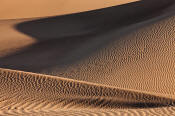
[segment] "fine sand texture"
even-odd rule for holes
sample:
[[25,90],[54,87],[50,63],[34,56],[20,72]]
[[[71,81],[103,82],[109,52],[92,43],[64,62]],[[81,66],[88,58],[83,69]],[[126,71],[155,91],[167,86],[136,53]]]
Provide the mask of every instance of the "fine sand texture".
[[46,0],[30,1],[15,0],[11,1],[5,0],[0,0],[0,21],[0,116],[12,115],[17,116],[119,116],[129,115],[132,116],[171,116],[175,115],[175,0],[94,0],[94,2],[78,0],[76,1],[67,0],[51,1]]

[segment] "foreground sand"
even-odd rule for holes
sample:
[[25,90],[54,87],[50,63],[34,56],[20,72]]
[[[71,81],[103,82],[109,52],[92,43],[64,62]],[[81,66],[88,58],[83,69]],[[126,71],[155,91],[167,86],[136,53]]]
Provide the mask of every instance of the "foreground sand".
[[[106,109],[109,113],[110,108],[112,115],[112,111],[117,113],[117,109],[119,113],[123,111],[118,109],[138,109],[134,112],[139,113],[139,108],[146,108],[167,107],[167,109],[173,109],[173,107],[169,107],[174,105],[175,99],[171,97],[159,94],[155,94],[151,93],[132,90],[124,89],[96,84],[66,79],[60,77],[56,77],[31,73],[27,73],[25,72],[0,69],[0,89],[1,87],[0,95],[1,95],[0,99],[1,103],[0,106],[2,115],[8,114],[17,115],[32,114],[32,111],[34,114],[41,113],[46,113],[50,112],[49,116],[53,114],[61,115],[62,112],[66,112],[63,110],[68,109],[66,114],[71,114],[71,113],[75,114],[78,112],[83,115],[85,113],[89,113],[88,109],[94,109],[94,116],[96,111],[100,110],[104,112]],[[156,112],[157,109],[153,109],[153,113]],[[128,111],[124,111],[127,113],[133,113]],[[76,109],[77,111],[73,111]],[[167,113],[171,113],[170,111]],[[149,113],[152,114],[152,112]]]
[[175,115],[175,81],[174,77],[175,73],[175,11],[175,2],[172,0],[143,0],[118,6],[87,12],[56,17],[23,19],[3,20],[0,21],[0,114],[3,115],[91,115],[153,115]]

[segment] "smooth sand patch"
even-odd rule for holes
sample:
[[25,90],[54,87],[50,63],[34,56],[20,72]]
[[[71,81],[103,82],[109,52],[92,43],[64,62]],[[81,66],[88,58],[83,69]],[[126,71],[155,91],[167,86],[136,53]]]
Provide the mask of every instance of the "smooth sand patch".
[[8,19],[25,18],[38,17],[53,16],[67,14],[81,12],[85,11],[98,9],[108,7],[124,4],[132,2],[139,1],[139,0],[98,0],[57,0],[32,0],[28,1],[20,0],[10,0],[12,1],[6,0],[0,0],[0,19]]

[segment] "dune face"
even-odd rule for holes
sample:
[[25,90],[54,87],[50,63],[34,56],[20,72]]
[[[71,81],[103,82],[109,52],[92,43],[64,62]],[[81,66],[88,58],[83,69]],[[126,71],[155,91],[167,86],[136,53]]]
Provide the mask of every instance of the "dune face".
[[78,0],[74,1],[70,0],[51,0],[53,1],[47,0],[32,0],[28,1],[20,0],[15,0],[8,2],[10,1],[4,0],[0,0],[0,19],[7,19],[24,18],[39,17],[50,16],[67,14],[81,12],[85,11],[98,9],[113,6],[128,3],[137,1],[139,0],[110,0],[108,1],[104,0],[86,1]]
[[149,116],[168,116],[175,115],[175,66],[175,0],[142,0],[138,1],[124,0],[120,1],[112,0],[108,2],[101,0],[89,1],[54,0],[50,1],[46,0],[30,1],[15,0],[13,1],[1,0],[0,15],[0,110],[0,115],[14,115],[19,116],[30,115],[34,116],[43,115],[59,116],[78,115],[97,115],[114,116],[118,115]]

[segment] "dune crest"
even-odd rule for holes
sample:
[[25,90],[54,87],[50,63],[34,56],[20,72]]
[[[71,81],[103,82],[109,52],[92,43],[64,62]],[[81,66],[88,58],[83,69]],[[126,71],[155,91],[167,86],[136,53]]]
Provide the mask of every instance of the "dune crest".
[[[57,77],[24,72],[20,71],[16,71],[4,69],[0,69],[0,89],[1,87],[0,96],[1,94],[0,103],[0,110],[12,110],[16,109],[21,110],[19,109],[28,110],[41,110],[45,109],[50,110],[55,110],[58,108],[70,109],[75,108],[101,108],[101,109],[105,108],[109,109],[122,108],[139,108],[171,106],[175,104],[175,99],[170,97],[152,93],[141,92],[137,91],[111,87],[90,83],[61,78],[62,77]],[[2,88],[6,88],[5,90]]]

